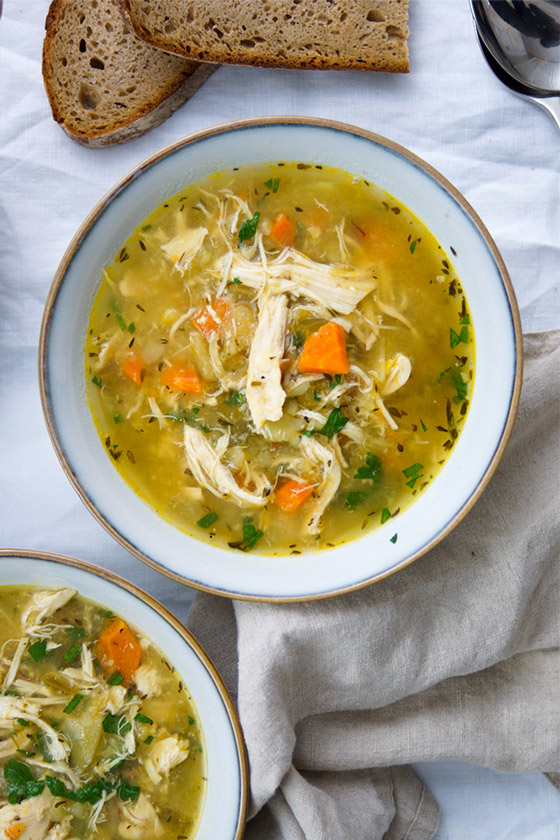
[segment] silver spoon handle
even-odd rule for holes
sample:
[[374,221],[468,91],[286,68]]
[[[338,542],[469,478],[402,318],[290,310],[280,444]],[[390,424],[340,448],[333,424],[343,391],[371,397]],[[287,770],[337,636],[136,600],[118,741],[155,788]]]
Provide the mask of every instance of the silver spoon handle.
[[544,109],[549,112],[559,128],[560,128],[560,97],[545,97],[541,98],[534,98],[534,101]]

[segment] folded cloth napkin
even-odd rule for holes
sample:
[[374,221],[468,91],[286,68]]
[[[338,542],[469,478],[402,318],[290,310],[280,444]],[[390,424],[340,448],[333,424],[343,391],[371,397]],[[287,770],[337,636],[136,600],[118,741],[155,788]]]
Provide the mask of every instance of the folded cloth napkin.
[[560,598],[559,459],[560,331],[525,336],[524,381],[519,412],[505,456],[482,498],[450,536],[411,566],[362,591],[323,601],[284,605],[233,602],[206,594],[197,596],[187,622],[221,672],[237,706],[247,746],[251,777],[251,806],[247,840],[378,840],[427,840],[437,828],[438,807],[428,790],[406,765],[415,761],[456,759],[510,771],[560,772]]

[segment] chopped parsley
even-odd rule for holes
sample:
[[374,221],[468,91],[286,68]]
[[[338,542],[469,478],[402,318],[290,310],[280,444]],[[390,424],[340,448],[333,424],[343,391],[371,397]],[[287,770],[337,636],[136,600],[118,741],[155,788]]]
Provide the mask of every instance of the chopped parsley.
[[32,644],[29,648],[28,652],[32,659],[36,662],[43,658],[46,652],[47,644],[46,639],[42,639]]
[[241,285],[242,283],[241,279],[237,277],[235,277],[232,282],[236,285]]
[[190,726],[196,725],[195,724],[196,722],[194,718],[190,715],[188,715],[188,722]]
[[450,327],[450,348],[453,349],[460,343],[469,343],[469,335],[468,326],[464,325],[459,333],[457,333]]
[[77,657],[81,652],[81,645],[74,643],[68,648],[63,657],[64,661],[67,665],[71,665]]
[[244,220],[241,225],[238,234],[239,241],[238,246],[240,248],[242,243],[254,238],[260,216],[260,212],[256,211],[253,216],[252,219]]
[[411,479],[406,482],[407,486],[413,488],[417,480],[422,477],[421,472],[423,469],[423,465],[419,463],[416,463],[406,468],[402,471],[406,478]]
[[103,718],[102,724],[103,730],[108,734],[114,734],[123,736],[132,729],[132,725],[122,716],[119,716],[109,713]]
[[139,712],[135,715],[134,720],[140,723],[146,724],[150,725],[153,724],[153,720],[147,716]]
[[131,322],[128,326],[128,331],[131,335],[132,334],[135,332],[136,327],[134,322]]
[[108,685],[120,685],[124,680],[123,676],[119,670],[116,670],[108,679]]
[[412,241],[410,244],[409,248],[411,255],[414,254],[415,248],[416,250],[417,240],[412,240]]
[[151,744],[154,739],[154,736],[150,735],[149,734],[145,740],[144,739],[144,744],[149,745]]
[[45,782],[39,780],[34,777],[28,765],[16,759],[9,759],[6,763],[3,770],[8,800],[11,804],[18,804],[24,800],[41,794],[44,789]]
[[420,417],[420,423],[423,431],[425,432],[427,431],[427,427],[422,419]]
[[346,506],[351,510],[353,510],[357,507],[367,498],[368,494],[364,492],[358,491],[353,491],[347,494],[345,501]]
[[121,801],[134,801],[137,799],[140,792],[140,787],[123,782],[122,782],[117,785],[116,791],[117,795]]
[[235,391],[226,398],[224,402],[228,405],[232,405],[237,406],[243,404],[245,401],[245,397],[243,391]]
[[300,433],[308,437],[311,437],[316,434],[322,434],[331,439],[336,434],[342,430],[349,420],[349,417],[343,417],[341,413],[341,409],[337,407],[331,411],[327,420],[322,428],[313,430],[304,430]]
[[382,472],[381,462],[378,456],[370,452],[368,452],[366,456],[366,464],[359,467],[355,473],[354,478],[359,479],[368,479],[377,482],[381,478]]
[[111,308],[116,319],[118,324],[122,331],[127,330],[126,323],[115,302],[113,301],[111,304]]
[[211,527],[219,518],[218,514],[214,512],[210,512],[198,520],[196,524],[203,529],[207,529]]
[[390,538],[390,542],[394,544],[396,543],[398,538],[398,534],[396,533]]
[[305,340],[302,334],[298,332],[292,334],[292,342],[295,347],[299,349],[303,346]]
[[179,422],[186,422],[187,424],[198,428],[206,434],[210,431],[210,428],[204,424],[196,420],[196,416],[200,413],[200,408],[196,407],[188,410],[180,409],[174,412],[170,412],[165,415],[166,418]]
[[92,383],[96,385],[97,387],[102,388],[102,379],[96,375],[92,377]]
[[278,190],[280,181],[280,178],[276,178],[272,179],[272,178],[265,182],[265,186],[270,189],[271,189],[274,194],[276,194]]
[[71,714],[78,705],[80,701],[84,699],[84,695],[77,693],[73,697],[67,705],[63,710],[63,713],[67,714]]
[[387,520],[391,518],[391,512],[386,508],[385,507],[382,511],[381,516],[381,524],[384,524]]
[[451,379],[457,393],[453,398],[453,402],[457,404],[461,402],[466,398],[467,392],[467,385],[464,381],[460,372],[455,370],[451,372]]
[[264,535],[263,531],[256,528],[252,523],[252,517],[248,516],[243,517],[242,533],[243,539],[240,541],[227,543],[229,546],[244,551],[248,551],[252,549]]
[[462,325],[470,325],[470,318],[468,314],[465,314],[461,319],[459,323]]

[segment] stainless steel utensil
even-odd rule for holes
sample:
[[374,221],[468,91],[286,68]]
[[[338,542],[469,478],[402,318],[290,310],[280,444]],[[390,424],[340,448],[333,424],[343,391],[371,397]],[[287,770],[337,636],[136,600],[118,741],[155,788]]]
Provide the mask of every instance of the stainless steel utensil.
[[489,65],[498,78],[514,93],[522,98],[533,102],[548,111],[560,128],[560,0],[470,0],[481,49]]

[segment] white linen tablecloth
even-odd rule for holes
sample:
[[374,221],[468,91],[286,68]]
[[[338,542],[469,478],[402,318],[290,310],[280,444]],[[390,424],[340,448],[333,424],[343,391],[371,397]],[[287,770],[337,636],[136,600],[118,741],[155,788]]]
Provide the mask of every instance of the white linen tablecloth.
[[[6,0],[0,22],[0,461],[0,546],[62,552],[108,567],[145,588],[184,620],[193,593],[135,560],[109,537],[84,508],[64,476],[51,447],[41,413],[37,380],[37,345],[43,306],[54,272],[74,232],[95,203],[129,169],[155,150],[193,131],[233,119],[270,114],[317,116],[348,122],[389,137],[427,160],[463,193],[486,224],[505,258],[518,299],[524,331],[552,329],[560,326],[558,284],[560,272],[560,134],[550,118],[539,109],[516,98],[493,78],[478,50],[467,0],[411,0],[410,19],[411,74],[402,76],[351,72],[296,72],[234,67],[220,68],[187,105],[154,131],[123,146],[90,151],[69,140],[52,119],[41,78],[41,47],[48,0]],[[415,766],[443,808],[437,840],[560,840],[560,796],[540,774],[509,775],[449,762]]]

